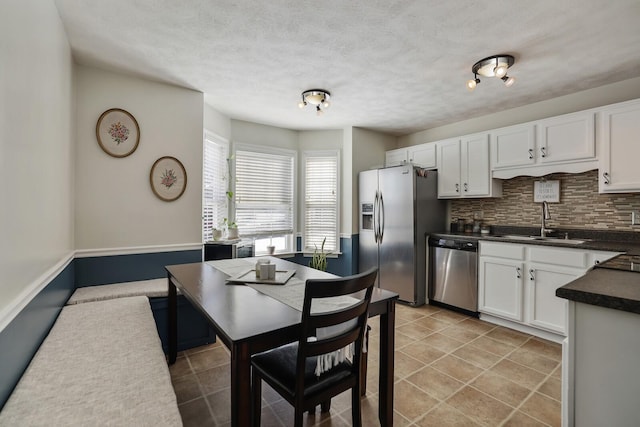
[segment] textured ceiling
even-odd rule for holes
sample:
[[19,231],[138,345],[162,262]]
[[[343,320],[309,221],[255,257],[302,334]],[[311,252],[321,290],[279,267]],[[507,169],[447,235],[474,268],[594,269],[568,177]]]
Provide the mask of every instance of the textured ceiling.
[[[208,104],[231,118],[295,129],[327,129],[355,126],[401,135],[539,101],[640,75],[640,0],[351,0],[280,0],[264,1],[230,0],[55,0],[78,63],[129,73],[202,91]],[[499,53],[514,54],[516,62],[509,71],[518,81],[508,89],[497,79],[485,78],[472,94],[464,87],[474,61]],[[309,107],[303,110],[296,108],[302,91],[315,87],[330,90],[333,104],[321,118]]]

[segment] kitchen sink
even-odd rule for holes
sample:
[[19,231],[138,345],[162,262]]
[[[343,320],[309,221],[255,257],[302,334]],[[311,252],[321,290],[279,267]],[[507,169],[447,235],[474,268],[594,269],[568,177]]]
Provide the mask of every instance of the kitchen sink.
[[560,237],[553,237],[545,236],[547,237],[537,236],[510,235],[502,235],[497,237],[514,240],[530,240],[547,241],[575,245],[584,243],[588,240],[572,239],[568,239]]
[[512,235],[501,235],[499,236],[495,236],[498,237],[507,239],[520,240],[534,240],[537,238],[534,236]]
[[580,244],[585,243],[586,240],[574,239],[569,239],[558,237],[545,237],[537,236],[533,239],[535,240],[546,241],[552,241],[560,243],[571,244]]

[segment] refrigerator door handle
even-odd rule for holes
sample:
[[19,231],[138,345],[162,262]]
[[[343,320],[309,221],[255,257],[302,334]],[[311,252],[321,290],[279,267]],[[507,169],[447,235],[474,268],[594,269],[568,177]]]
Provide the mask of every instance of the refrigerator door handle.
[[379,234],[379,243],[382,243],[383,238],[384,234],[385,223],[384,206],[384,202],[383,197],[381,192],[380,191],[379,202],[380,208],[379,223],[380,221]]
[[379,193],[376,189],[374,201],[373,216],[373,225],[374,237],[375,243],[378,243],[378,211],[379,197]]

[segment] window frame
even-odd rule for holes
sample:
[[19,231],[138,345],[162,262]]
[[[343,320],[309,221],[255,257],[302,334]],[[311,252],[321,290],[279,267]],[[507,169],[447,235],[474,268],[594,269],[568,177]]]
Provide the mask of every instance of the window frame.
[[307,191],[307,159],[315,157],[335,157],[336,163],[336,177],[335,184],[336,200],[335,209],[336,221],[334,235],[336,245],[335,249],[327,249],[333,255],[339,255],[341,252],[340,229],[341,203],[341,158],[339,149],[331,149],[327,150],[306,150],[302,152],[302,199],[301,203],[302,241],[302,251],[305,256],[309,256],[313,254],[315,247],[308,246],[306,241],[307,237],[307,226],[306,222],[307,210],[307,203],[306,199]]
[[[201,210],[202,216],[201,220],[202,236],[203,242],[213,241],[212,232],[212,228],[220,226],[221,218],[216,225],[212,222],[211,229],[207,232],[205,229],[205,210],[207,206],[206,200],[206,168],[206,152],[208,143],[212,143],[221,147],[223,151],[223,157],[222,162],[224,170],[221,177],[221,187],[223,191],[223,195],[226,205],[224,218],[229,216],[230,208],[230,202],[226,194],[229,187],[228,179],[229,175],[229,166],[230,144],[229,140],[213,132],[205,130],[203,135],[202,158],[202,201]],[[220,202],[215,197],[211,199]],[[210,239],[206,238],[210,235]]]
[[[268,237],[261,235],[248,235],[242,233],[242,224],[238,224],[240,237],[247,238],[251,238],[254,242],[254,252],[255,256],[266,255],[268,251],[261,249],[261,246],[266,245],[265,240],[278,240],[284,238],[285,249],[276,249],[275,254],[289,254],[296,253],[297,249],[296,238],[298,207],[298,181],[297,177],[298,165],[298,151],[290,149],[261,145],[250,144],[238,142],[234,142],[232,148],[232,152],[234,175],[236,171],[237,152],[240,151],[290,157],[292,161],[291,181],[292,185],[292,219],[292,234],[282,233]],[[236,199],[238,195],[236,185],[238,178],[234,176],[232,190],[234,193],[230,206],[231,217],[235,219],[237,216],[237,204]]]

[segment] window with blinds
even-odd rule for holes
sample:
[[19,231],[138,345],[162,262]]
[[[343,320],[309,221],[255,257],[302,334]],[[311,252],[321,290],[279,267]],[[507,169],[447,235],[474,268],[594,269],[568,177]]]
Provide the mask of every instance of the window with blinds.
[[255,252],[259,254],[263,245],[265,252],[267,244],[274,244],[276,252],[290,252],[295,250],[293,240],[295,209],[295,151],[262,148],[238,145],[235,150],[235,219],[241,236],[251,236],[255,238]]
[[203,156],[203,210],[202,219],[203,241],[212,241],[212,228],[217,227],[222,223],[224,218],[228,216],[228,199],[226,193],[228,186],[228,165],[227,161],[229,150],[228,143],[222,139],[206,133],[204,141]]
[[304,159],[304,227],[303,244],[305,252],[312,252],[316,248],[320,249],[325,238],[324,252],[339,252],[339,246],[339,155],[339,151],[308,151],[303,153]]

